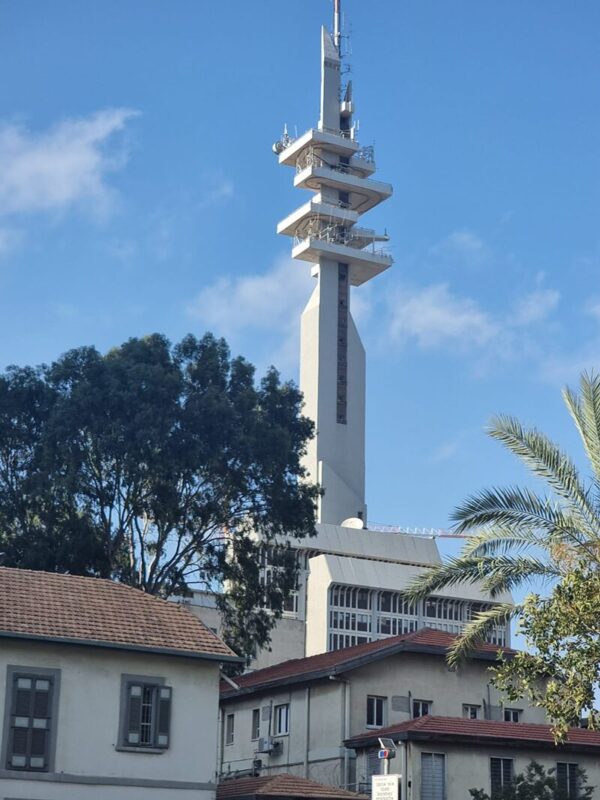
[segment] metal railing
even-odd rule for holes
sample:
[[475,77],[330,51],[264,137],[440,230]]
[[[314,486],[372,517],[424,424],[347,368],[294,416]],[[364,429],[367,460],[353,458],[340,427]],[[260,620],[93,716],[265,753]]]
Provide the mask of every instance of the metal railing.
[[374,238],[376,233],[367,229],[357,229],[357,235],[352,235],[352,231],[345,233],[333,230],[326,229],[320,231],[316,230],[311,232],[307,235],[298,236],[294,236],[294,247],[298,246],[310,240],[316,240],[325,242],[329,244],[351,247],[370,254],[391,259],[392,257],[386,248],[376,248],[374,242],[361,246],[356,246],[352,243],[365,238],[367,233]]

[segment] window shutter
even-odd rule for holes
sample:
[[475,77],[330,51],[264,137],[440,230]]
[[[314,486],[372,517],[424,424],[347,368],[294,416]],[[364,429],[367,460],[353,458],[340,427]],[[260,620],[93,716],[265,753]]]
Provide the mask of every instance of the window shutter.
[[162,686],[158,688],[158,709],[157,732],[157,738],[156,743],[158,748],[168,748],[170,737],[170,727],[172,688],[167,686]]
[[562,762],[558,762],[556,770],[556,776],[558,792],[562,798],[568,797],[568,777],[567,779],[568,772],[567,763]]
[[491,758],[491,794],[493,795],[500,791],[502,787],[502,760],[498,758]]
[[371,777],[380,773],[381,769],[381,762],[378,756],[378,750],[367,751],[367,781],[371,782],[370,781]]
[[126,739],[125,744],[139,745],[141,740],[141,721],[142,699],[143,687],[139,684],[129,684],[127,692],[128,696],[128,700],[126,724]]
[[442,754],[430,753],[421,753],[421,800],[444,800],[445,796],[445,756]]
[[569,790],[569,796],[570,800],[575,800],[578,796],[578,777],[577,773],[578,765],[575,763],[570,763],[569,766],[568,784]]
[[51,701],[54,681],[48,677],[24,676],[15,675],[13,685],[11,727],[7,757],[7,767],[12,768],[27,768],[35,770],[44,770],[48,768],[49,742],[51,723]]
[[33,688],[33,682],[31,678],[24,678],[15,676],[14,681],[13,708],[13,715],[18,716],[29,717],[30,714],[31,700]]

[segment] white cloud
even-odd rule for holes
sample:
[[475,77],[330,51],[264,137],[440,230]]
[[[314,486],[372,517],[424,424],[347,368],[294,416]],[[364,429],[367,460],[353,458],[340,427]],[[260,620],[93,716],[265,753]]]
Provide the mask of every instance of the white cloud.
[[481,347],[488,343],[497,333],[497,326],[487,313],[481,310],[474,300],[453,295],[446,284],[439,284],[419,289],[402,289],[391,302],[389,328],[391,336],[397,341],[414,338],[418,345],[425,348],[452,345],[463,347]]
[[223,177],[215,185],[208,188],[196,206],[196,211],[201,211],[219,204],[230,199],[234,196],[234,185],[232,181]]
[[260,333],[261,342],[268,347],[269,352],[266,360],[285,370],[297,365],[299,348],[299,317],[316,283],[310,276],[309,265],[294,261],[290,258],[282,258],[268,272],[237,277],[224,277],[203,289],[189,305],[186,310],[189,316],[198,320],[217,335],[222,335],[237,345],[245,335],[254,332]]
[[0,228],[0,259],[6,257],[21,245],[22,237],[22,231],[12,228]]
[[431,455],[430,460],[433,463],[443,463],[449,461],[457,454],[459,447],[459,442],[455,440],[442,443],[435,449]]
[[588,301],[585,306],[585,312],[596,319],[600,321],[600,298],[595,298]]
[[430,255],[447,259],[458,260],[469,266],[475,266],[480,264],[487,260],[490,254],[487,246],[483,240],[474,232],[466,229],[462,229],[453,232],[441,241],[431,247],[429,251]]
[[518,326],[528,325],[545,320],[557,308],[560,298],[560,292],[550,289],[539,289],[528,294],[519,299],[515,305],[514,314],[511,321],[513,325]]
[[104,110],[83,118],[62,120],[47,131],[33,132],[22,126],[6,123],[0,125],[0,216],[36,212],[60,212],[81,204],[94,214],[105,215],[111,208],[113,194],[106,181],[106,174],[121,168],[127,159],[123,147],[112,147],[114,135],[124,129],[127,122],[138,113],[129,109],[118,108]]

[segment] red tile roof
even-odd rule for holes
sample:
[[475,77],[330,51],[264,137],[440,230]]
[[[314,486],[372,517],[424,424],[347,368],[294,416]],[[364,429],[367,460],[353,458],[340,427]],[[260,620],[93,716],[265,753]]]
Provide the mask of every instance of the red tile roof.
[[366,796],[335,787],[325,785],[286,773],[271,775],[273,776],[236,778],[223,781],[217,786],[217,800],[226,800],[245,797],[266,797],[305,798],[331,800],[366,800]]
[[[221,695],[223,699],[237,695],[241,692],[245,693],[295,679],[300,680],[330,672],[342,672],[357,666],[354,662],[370,657],[379,658],[399,652],[426,652],[445,656],[448,649],[455,640],[456,636],[434,629],[424,628],[411,633],[361,644],[300,659],[290,660],[236,677],[235,682],[241,688],[239,693],[228,684],[221,683]],[[481,644],[474,653],[473,657],[488,660],[495,660],[499,647],[491,644]],[[503,652],[512,653],[517,652],[505,647]]]
[[[346,740],[345,744],[354,749],[376,744],[379,737],[388,737],[394,739],[416,739],[420,738],[437,739],[451,738],[452,741],[476,739],[480,744],[490,740],[497,742],[503,740],[507,743],[515,743],[519,742],[554,747],[554,739],[550,725],[483,720],[475,720],[459,718],[435,716],[424,716],[374,731],[368,731]],[[571,728],[564,746],[600,749],[600,732],[578,728]]]
[[206,657],[226,661],[239,660],[230,648],[189,611],[180,605],[154,597],[136,589],[109,580],[10,568],[0,568],[0,636],[52,640],[93,644],[100,646],[163,652],[191,657]]

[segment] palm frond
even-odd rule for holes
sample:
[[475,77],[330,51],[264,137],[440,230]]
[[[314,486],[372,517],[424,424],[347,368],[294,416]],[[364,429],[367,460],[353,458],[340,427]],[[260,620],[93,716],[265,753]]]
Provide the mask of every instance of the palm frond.
[[580,517],[582,529],[587,529],[592,539],[600,538],[600,524],[586,489],[580,481],[577,469],[571,459],[545,435],[534,428],[527,430],[515,418],[499,416],[492,421],[489,431],[490,436],[503,444],[512,452],[519,457],[536,476],[546,481],[557,495],[567,504],[573,514]]
[[580,379],[580,396],[567,387],[563,391],[563,399],[577,428],[593,470],[597,483],[600,483],[600,376],[596,374],[589,374],[584,372]]
[[476,532],[466,541],[462,551],[462,555],[478,556],[496,554],[505,554],[511,551],[517,551],[530,548],[544,548],[547,543],[547,537],[539,532],[539,528],[522,526],[515,528],[507,526],[495,526]]
[[528,488],[508,487],[487,489],[473,495],[456,508],[450,518],[457,523],[454,527],[457,533],[465,533],[475,529],[493,526],[503,527],[516,531],[526,530],[533,531],[541,529],[547,533],[558,533],[563,532],[571,539],[578,529],[574,524],[573,515],[564,512],[557,503],[545,498],[541,498]]
[[447,659],[450,666],[457,667],[479,645],[485,642],[487,636],[495,627],[507,625],[511,619],[521,613],[523,606],[504,603],[499,603],[490,609],[476,614],[472,621],[467,624],[462,633],[450,648]]
[[537,558],[531,557],[494,556],[491,567],[482,582],[482,587],[493,598],[504,592],[510,592],[515,588],[537,578],[542,578],[546,580],[552,580],[561,576],[561,570],[556,566]]
[[[496,556],[481,556],[475,557],[462,555],[448,559],[443,563],[432,567],[422,574],[413,579],[407,588],[403,590],[404,596],[411,601],[421,600],[445,588],[459,584],[484,584],[488,577],[495,574],[499,583],[503,568],[508,576],[511,559],[507,557],[501,559]],[[523,580],[526,580],[525,567],[528,560],[532,568],[537,567],[542,563],[534,559],[521,559],[520,564],[523,571]]]

